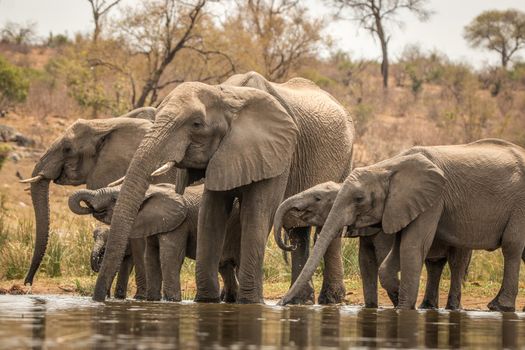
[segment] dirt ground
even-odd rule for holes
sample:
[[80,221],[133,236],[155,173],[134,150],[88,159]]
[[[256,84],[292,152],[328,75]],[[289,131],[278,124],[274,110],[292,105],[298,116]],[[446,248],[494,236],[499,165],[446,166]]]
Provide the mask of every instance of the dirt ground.
[[[74,278],[69,277],[67,278],[41,278],[36,280],[32,288],[23,285],[23,280],[4,281],[0,281],[0,294],[17,294],[15,295],[30,293],[36,295],[70,295],[83,296],[90,295],[91,291],[83,290],[81,286],[86,285],[93,286],[95,281],[96,277]],[[462,305],[465,310],[487,310],[487,305],[497,293],[497,287],[492,294],[485,288],[478,286],[476,282],[466,282],[462,298]],[[352,287],[357,281],[351,281],[346,283],[347,289],[346,304],[351,305],[364,305],[364,299],[362,290],[360,286]],[[286,286],[280,283],[271,284],[265,283],[265,299],[269,301],[277,301],[287,290]],[[384,289],[379,289],[379,303],[381,307],[391,307],[391,304]],[[188,283],[183,288],[183,299],[191,299],[196,287],[192,283]],[[516,311],[521,311],[525,304],[525,295],[521,292],[517,299],[516,306]],[[446,286],[442,286],[440,296],[440,307],[446,306]],[[421,302],[424,293],[423,286],[421,286],[417,305]],[[128,296],[131,296],[133,291],[130,288]]]

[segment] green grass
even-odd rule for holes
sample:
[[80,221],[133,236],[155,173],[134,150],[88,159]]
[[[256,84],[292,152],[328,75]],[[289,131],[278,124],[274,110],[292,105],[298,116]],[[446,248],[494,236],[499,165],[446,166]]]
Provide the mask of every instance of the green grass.
[[[90,252],[92,245],[92,231],[96,224],[92,218],[74,216],[65,209],[52,213],[52,225],[47,250],[36,278],[41,280],[50,278],[81,295],[92,295],[96,275],[90,268]],[[30,264],[34,243],[34,220],[30,210],[20,213],[12,209],[7,209],[6,197],[0,193],[0,280],[16,280],[24,278]],[[496,295],[502,277],[503,261],[500,250],[493,252],[475,251],[469,269],[468,282],[465,286],[465,295]],[[284,261],[282,253],[275,244],[270,235],[265,257],[264,273],[265,285],[265,296],[272,298],[282,295],[290,286],[291,266]],[[343,264],[345,272],[345,281],[348,291],[361,290],[358,263],[358,239],[344,239],[343,244]],[[195,269],[195,261],[186,259],[182,271],[181,279],[183,299],[192,299],[195,293],[194,273]],[[322,264],[314,276],[314,284],[317,290],[321,287],[322,279]],[[442,284],[442,290],[446,291],[450,274],[447,266],[444,273],[444,280]],[[129,295],[133,295],[134,278],[131,276]],[[426,278],[423,273],[422,282]]]

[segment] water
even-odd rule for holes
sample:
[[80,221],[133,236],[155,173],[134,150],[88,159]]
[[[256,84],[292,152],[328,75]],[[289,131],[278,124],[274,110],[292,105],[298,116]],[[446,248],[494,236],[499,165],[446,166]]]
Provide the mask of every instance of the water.
[[413,348],[418,347],[443,348],[477,347],[486,348],[512,348],[525,346],[525,313],[494,313],[474,311],[463,312],[431,311],[398,311],[391,309],[365,309],[347,306],[331,307],[282,307],[272,306],[180,303],[110,302],[104,304],[92,302],[89,298],[53,296],[0,296],[0,349],[101,349],[105,348],[162,349],[224,348],[241,349],[262,348],[266,349],[281,348],[289,349],[310,348],[343,349],[357,347]]

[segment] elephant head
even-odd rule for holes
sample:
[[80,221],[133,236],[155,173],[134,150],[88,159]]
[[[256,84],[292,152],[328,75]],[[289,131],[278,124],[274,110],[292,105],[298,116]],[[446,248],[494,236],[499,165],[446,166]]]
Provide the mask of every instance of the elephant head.
[[127,118],[117,118],[94,120],[78,120],[66,130],[64,134],[54,141],[34,167],[32,178],[21,181],[25,183],[31,183],[31,195],[35,213],[36,227],[36,237],[34,250],[30,268],[25,279],[25,284],[32,284],[34,276],[45,254],[49,233],[49,181],[62,185],[79,185],[86,184],[88,188],[100,188],[124,175],[131,159],[143,136],[152,124],[150,120],[128,118],[136,115],[149,116],[155,109],[147,108],[133,111],[127,114]]
[[291,251],[295,247],[285,244],[281,236],[283,226],[288,227],[315,226],[323,226],[339,190],[342,185],[332,182],[326,182],[313,187],[288,198],[279,206],[274,217],[274,237],[277,244],[280,248],[286,251]]
[[299,277],[280,303],[287,304],[311,277],[330,243],[341,231],[344,226],[348,226],[352,229],[358,229],[380,224],[384,233],[391,234],[399,232],[418,216],[439,200],[445,183],[443,172],[431,161],[422,154],[401,155],[370,166],[353,170],[344,182],[336,198],[313,250]]
[[[150,185],[139,210],[130,238],[142,238],[161,233],[165,233],[175,230],[185,222],[188,206],[184,197],[175,192],[175,185],[168,184]],[[76,191],[69,197],[68,205],[72,212],[79,215],[93,215],[97,220],[110,225],[113,214],[114,207],[120,192],[120,186],[103,188],[96,190],[89,190],[85,189]],[[94,233],[94,246],[92,251],[91,264],[93,271],[98,272],[103,259],[109,234],[109,229],[96,229]]]
[[181,84],[166,97],[158,108],[155,122],[139,147],[131,163],[122,186],[121,194],[115,208],[105,260],[97,280],[94,296],[94,300],[104,300],[111,280],[115,273],[122,258],[126,242],[148,185],[150,175],[160,163],[168,162],[168,167],[174,166],[188,170],[190,174],[196,171],[205,174],[205,188],[211,191],[226,191],[261,180],[279,176],[288,170],[296,148],[298,129],[293,119],[276,99],[266,92],[252,88],[221,85],[212,86],[195,82]]
[[109,227],[97,227],[93,232],[94,245],[93,246],[91,256],[91,267],[94,272],[99,272],[105,251],[106,244],[109,233]]

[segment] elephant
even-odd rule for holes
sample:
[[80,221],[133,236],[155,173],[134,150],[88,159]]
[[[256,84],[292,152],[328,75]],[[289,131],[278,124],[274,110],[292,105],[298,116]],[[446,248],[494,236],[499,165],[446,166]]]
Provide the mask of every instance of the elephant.
[[[155,301],[161,299],[161,285],[164,299],[170,301],[181,301],[180,271],[185,257],[194,260],[196,256],[198,211],[202,200],[203,186],[193,186],[188,188],[183,196],[176,193],[176,186],[172,184],[158,184],[149,186],[135,221],[130,241],[146,239],[146,248],[145,261],[147,288],[146,299]],[[235,302],[237,295],[237,289],[236,270],[239,265],[240,233],[238,205],[236,204],[228,221],[223,254],[219,268],[224,284],[220,299],[227,302]],[[98,220],[107,224],[111,223],[114,207],[120,192],[120,186],[91,190],[84,189],[76,191],[70,196],[68,204],[73,212],[80,215],[91,214]],[[93,249],[92,266],[98,268],[103,260],[104,253],[106,246],[106,240],[102,239]],[[121,268],[126,265],[124,259]]]
[[[522,214],[525,209],[525,150],[514,144],[500,139],[483,139],[468,144],[441,146],[415,146],[394,157],[366,167],[354,169],[343,183],[307,263],[295,283],[280,302],[284,304],[288,303],[303,285],[307,283],[332,239],[337,237],[343,225],[358,228],[380,224],[384,233],[396,235],[394,245],[379,270],[379,278],[383,287],[390,293],[399,293],[398,309],[415,309],[422,265],[434,239],[456,248],[473,250],[480,249],[492,251],[501,247],[504,259],[503,280],[498,294],[488,305],[489,310],[514,312],[521,258],[525,245],[525,218]],[[402,273],[398,281],[398,271]]]
[[[199,214],[196,265],[196,302],[218,302],[220,298],[218,271],[227,220],[234,200],[239,198],[241,230],[241,259],[239,273],[238,303],[263,303],[263,263],[266,243],[275,211],[283,199],[319,183],[330,181],[341,182],[350,173],[354,132],[353,122],[347,111],[333,97],[310,81],[298,77],[281,84],[270,82],[256,72],[233,75],[223,84],[212,85],[196,82],[185,82],[173,89],[158,107],[154,124],[137,150],[122,185],[121,194],[116,205],[105,257],[96,283],[93,300],[103,301],[111,280],[123,255],[129,234],[152,173],[159,162],[166,163],[162,171],[174,166],[185,169],[194,176],[204,178],[205,188]],[[324,292],[334,296],[326,299],[344,299],[344,285],[342,281]],[[340,250],[340,240],[333,240],[333,251]],[[298,263],[292,255],[292,263]]]
[[[122,262],[119,270],[116,284],[114,297],[118,299],[125,299],[127,295],[127,289],[129,276],[133,268],[133,258],[130,245],[128,245]],[[109,233],[109,226],[99,226],[94,229],[93,234],[94,245],[93,246],[91,256],[91,267],[94,272],[98,272],[104,255],[107,240]]]
[[[274,219],[274,237],[277,245],[287,252],[295,247],[285,244],[281,236],[283,227],[303,226],[307,225],[316,226],[318,231],[322,229],[342,184],[331,182],[326,182],[313,187],[288,198],[278,207]],[[461,289],[461,284],[465,276],[470,259],[471,251],[459,251],[453,247],[449,247],[438,242],[434,242],[430,252],[425,260],[428,276],[426,292],[420,308],[438,308],[439,284],[444,265],[448,260],[452,274],[450,291],[446,309],[460,309]],[[349,229],[344,237],[359,237],[359,263],[360,273],[363,285],[363,292],[366,308],[378,308],[377,284],[379,267],[390,251],[394,241],[394,236],[386,234],[377,225],[358,229]],[[396,293],[388,294],[394,306],[398,302]],[[327,252],[324,256],[326,264]]]
[[[30,267],[26,277],[24,283],[31,285],[45,253],[48,241],[50,220],[49,215],[49,186],[50,180],[59,185],[68,185],[77,186],[85,184],[88,189],[97,189],[105,186],[124,175],[131,160],[143,137],[150,128],[154,118],[155,108],[150,107],[136,109],[121,117],[95,120],[87,120],[79,119],[69,127],[46,151],[34,167],[32,177],[21,182],[31,184],[31,193],[36,223],[36,233],[35,246]],[[141,297],[145,292],[144,274],[141,263],[138,259],[135,263],[138,287],[137,297]],[[171,173],[159,178],[154,182],[168,182],[180,174]],[[133,247],[136,252],[143,251],[144,247]]]

